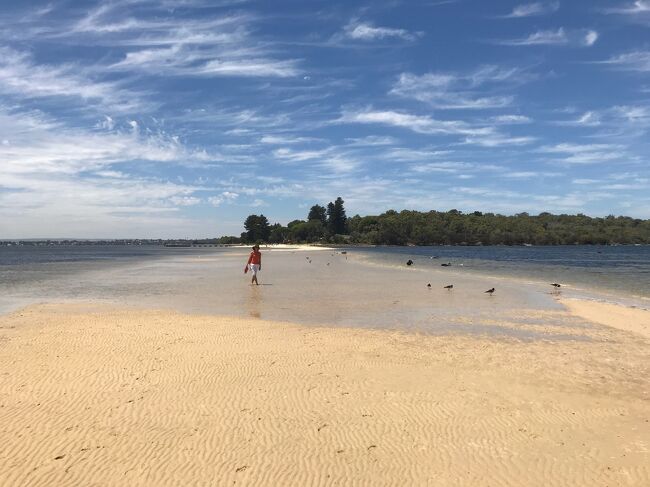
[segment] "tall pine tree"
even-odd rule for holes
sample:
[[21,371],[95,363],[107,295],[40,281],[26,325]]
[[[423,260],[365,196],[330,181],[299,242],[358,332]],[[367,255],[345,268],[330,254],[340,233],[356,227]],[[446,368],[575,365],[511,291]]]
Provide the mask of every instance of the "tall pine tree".
[[347,234],[347,219],[344,207],[344,200],[339,196],[334,203],[330,202],[327,207],[327,226],[328,230],[331,235],[343,234]]

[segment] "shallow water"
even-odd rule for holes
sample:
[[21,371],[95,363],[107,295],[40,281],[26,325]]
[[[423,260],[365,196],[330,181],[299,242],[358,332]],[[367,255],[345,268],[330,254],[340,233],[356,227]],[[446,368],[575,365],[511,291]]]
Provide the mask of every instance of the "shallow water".
[[[576,330],[580,326],[567,320],[552,293],[538,285],[522,283],[503,276],[483,276],[444,271],[433,266],[408,268],[359,261],[369,258],[365,251],[348,250],[346,254],[336,251],[263,251],[264,259],[259,286],[250,286],[250,277],[242,273],[248,253],[247,249],[199,249],[148,249],[140,255],[127,254],[117,257],[7,265],[0,267],[0,310],[6,312],[29,303],[42,302],[94,301],[120,305],[150,308],[169,308],[188,313],[246,316],[264,319],[316,325],[374,327],[439,334],[456,333],[486,334],[527,339],[584,339]],[[542,326],[524,322],[513,326],[511,315],[521,316],[520,309],[535,313]],[[483,292],[495,286],[498,292],[491,296]],[[451,281],[455,285],[452,292],[442,288]]]
[[[450,271],[507,277],[546,283],[556,282],[575,291],[594,292],[607,295],[611,298],[650,300],[650,246],[549,246],[515,247],[497,246],[475,247],[381,247],[361,249],[358,253],[373,262],[394,265],[403,265],[409,259],[414,260],[414,268],[437,268]],[[451,267],[440,267],[444,263],[450,263]]]

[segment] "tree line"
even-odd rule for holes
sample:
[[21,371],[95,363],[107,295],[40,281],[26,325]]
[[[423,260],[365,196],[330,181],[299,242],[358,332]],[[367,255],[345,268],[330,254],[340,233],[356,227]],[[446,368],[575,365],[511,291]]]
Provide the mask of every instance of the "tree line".
[[295,220],[284,226],[277,223],[271,225],[265,215],[249,215],[244,224],[246,231],[239,237],[222,237],[222,243],[249,243],[256,242],[279,243],[348,243],[382,245],[507,245],[640,244],[650,244],[650,221],[621,216],[590,217],[583,214],[571,215],[564,214],[556,215],[545,212],[535,216],[524,213],[509,216],[479,212],[465,213],[454,209],[446,212],[434,211],[423,212],[404,210],[400,212],[390,210],[376,216],[346,216],[343,199],[339,197],[325,207],[318,205],[312,206],[305,220]]

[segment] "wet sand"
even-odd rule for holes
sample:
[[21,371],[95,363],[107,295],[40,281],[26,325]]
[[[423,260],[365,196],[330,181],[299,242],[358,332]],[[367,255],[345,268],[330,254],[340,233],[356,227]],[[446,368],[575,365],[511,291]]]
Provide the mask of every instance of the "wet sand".
[[[578,303],[563,304],[542,288],[455,276],[456,289],[450,293],[440,288],[451,275],[368,266],[322,251],[313,255],[285,253],[265,262],[261,282],[272,286],[249,286],[240,257],[207,255],[113,270],[100,284],[88,285],[95,271],[78,279],[77,287],[60,290],[66,304],[35,304],[0,318],[0,434],[0,485],[419,485],[586,485],[648,485],[650,478],[650,341],[642,332],[648,312],[599,303],[597,308]],[[483,295],[484,286],[496,282],[495,296]],[[174,288],[180,292],[173,300],[163,294]],[[215,301],[204,305],[209,289]],[[221,307],[229,299],[237,304]]]

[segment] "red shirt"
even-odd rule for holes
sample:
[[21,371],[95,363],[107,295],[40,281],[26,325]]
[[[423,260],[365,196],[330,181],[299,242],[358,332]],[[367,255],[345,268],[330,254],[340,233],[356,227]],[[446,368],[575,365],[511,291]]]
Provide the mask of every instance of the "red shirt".
[[248,260],[247,264],[252,264],[261,265],[261,252],[257,251],[252,251]]

